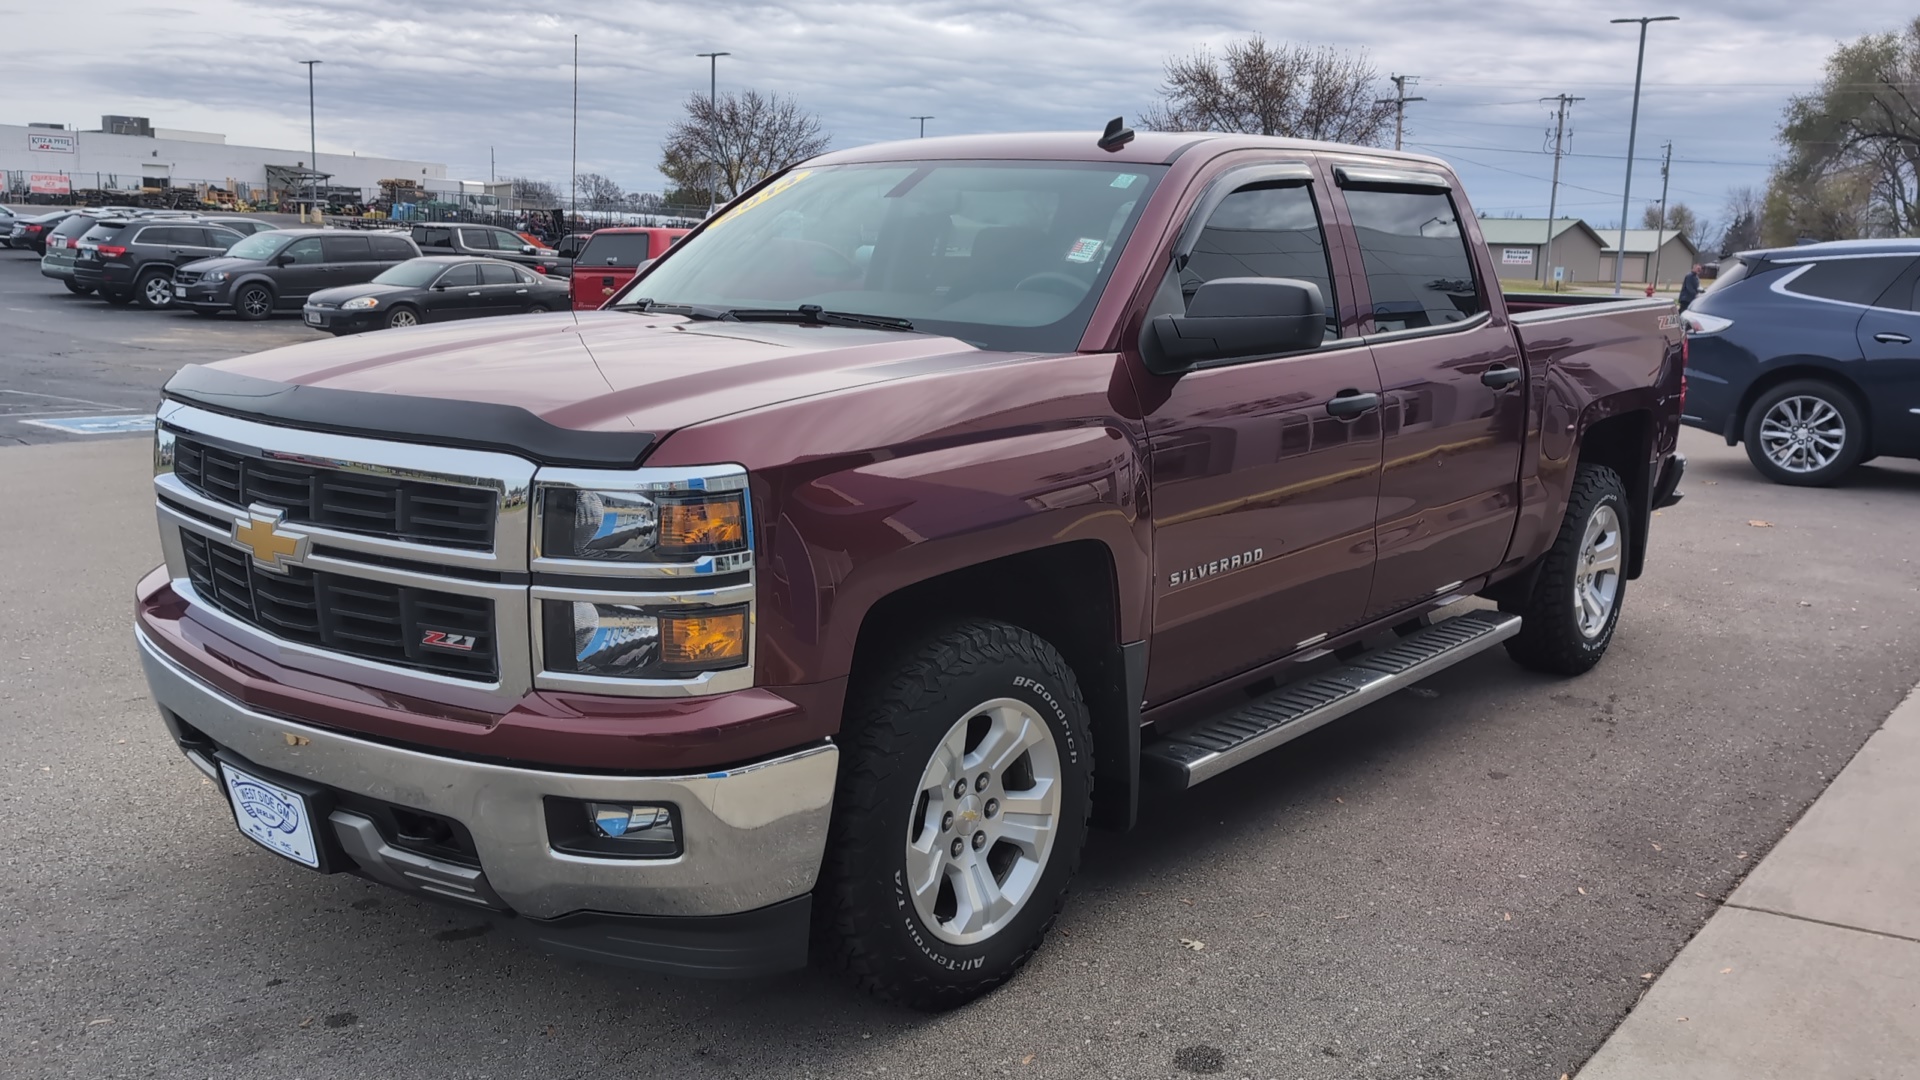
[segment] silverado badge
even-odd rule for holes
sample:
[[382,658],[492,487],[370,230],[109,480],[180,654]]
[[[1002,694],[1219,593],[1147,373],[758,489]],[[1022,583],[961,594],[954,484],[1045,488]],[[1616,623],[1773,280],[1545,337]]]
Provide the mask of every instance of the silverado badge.
[[249,509],[247,517],[236,520],[233,526],[232,540],[251,551],[255,565],[272,572],[286,574],[290,565],[300,562],[306,557],[309,541],[307,535],[284,531],[279,527],[285,516],[285,511],[256,504]]

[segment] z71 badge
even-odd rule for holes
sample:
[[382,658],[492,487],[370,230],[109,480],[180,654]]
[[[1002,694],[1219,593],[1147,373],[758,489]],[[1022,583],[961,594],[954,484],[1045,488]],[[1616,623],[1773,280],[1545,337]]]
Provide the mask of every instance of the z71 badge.
[[422,645],[466,652],[470,652],[475,648],[476,636],[450,633],[441,631],[429,630],[423,632]]

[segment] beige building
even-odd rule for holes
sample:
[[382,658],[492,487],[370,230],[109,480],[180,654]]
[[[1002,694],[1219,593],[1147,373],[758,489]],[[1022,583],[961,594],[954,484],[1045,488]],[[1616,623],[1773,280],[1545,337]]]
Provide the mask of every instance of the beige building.
[[[1621,281],[1645,285],[1649,278],[1650,269],[1657,271],[1659,285],[1677,287],[1692,265],[1701,261],[1699,250],[1684,236],[1672,230],[1630,229],[1626,231],[1625,257]],[[1618,229],[1602,232],[1604,246],[1601,257],[1602,272],[1598,280],[1613,281],[1616,249],[1621,239]]]
[[[1546,284],[1554,280],[1553,267],[1564,268],[1563,280],[1567,282],[1591,282],[1601,278],[1602,252],[1606,242],[1582,220],[1574,218],[1553,219],[1550,244],[1547,219],[1521,218],[1482,218],[1477,222],[1499,275],[1508,280],[1529,279]],[[1612,262],[1606,262],[1609,275]]]

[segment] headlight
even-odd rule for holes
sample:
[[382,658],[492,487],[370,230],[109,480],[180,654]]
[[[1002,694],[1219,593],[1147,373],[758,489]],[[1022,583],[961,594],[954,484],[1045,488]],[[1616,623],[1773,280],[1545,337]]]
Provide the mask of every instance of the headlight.
[[540,497],[542,530],[540,553],[542,557],[633,562],[666,562],[746,551],[748,544],[744,491],[641,492],[542,486]]
[[201,281],[209,283],[225,282],[229,277],[229,273],[225,271],[217,271],[207,273],[202,276]]
[[656,610],[641,605],[543,600],[546,670],[602,677],[650,679],[674,678],[741,667],[747,663],[747,607]]
[[375,308],[379,302],[377,298],[368,296],[356,298],[342,303],[341,308],[348,310],[361,310]]

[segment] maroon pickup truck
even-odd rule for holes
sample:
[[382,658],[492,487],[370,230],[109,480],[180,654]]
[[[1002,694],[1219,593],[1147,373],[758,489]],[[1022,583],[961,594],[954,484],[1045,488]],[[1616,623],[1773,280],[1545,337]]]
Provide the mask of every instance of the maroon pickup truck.
[[154,453],[164,564],[138,585],[137,643],[165,724],[190,762],[215,782],[247,837],[314,871],[347,872],[482,913],[565,955],[687,974],[749,975],[822,961],[885,996],[927,1009],[956,1005],[1008,979],[1034,952],[1063,903],[1090,828],[1129,829],[1145,786],[1192,786],[1497,643],[1531,669],[1577,675],[1601,659],[1644,559],[1652,510],[1675,501],[1685,345],[1672,303],[1504,298],[1466,198],[1442,161],[1370,149],[1232,135],[1111,133],[927,139],[832,153],[770,178],[674,247],[601,310],[384,331],[182,370],[166,387]]

